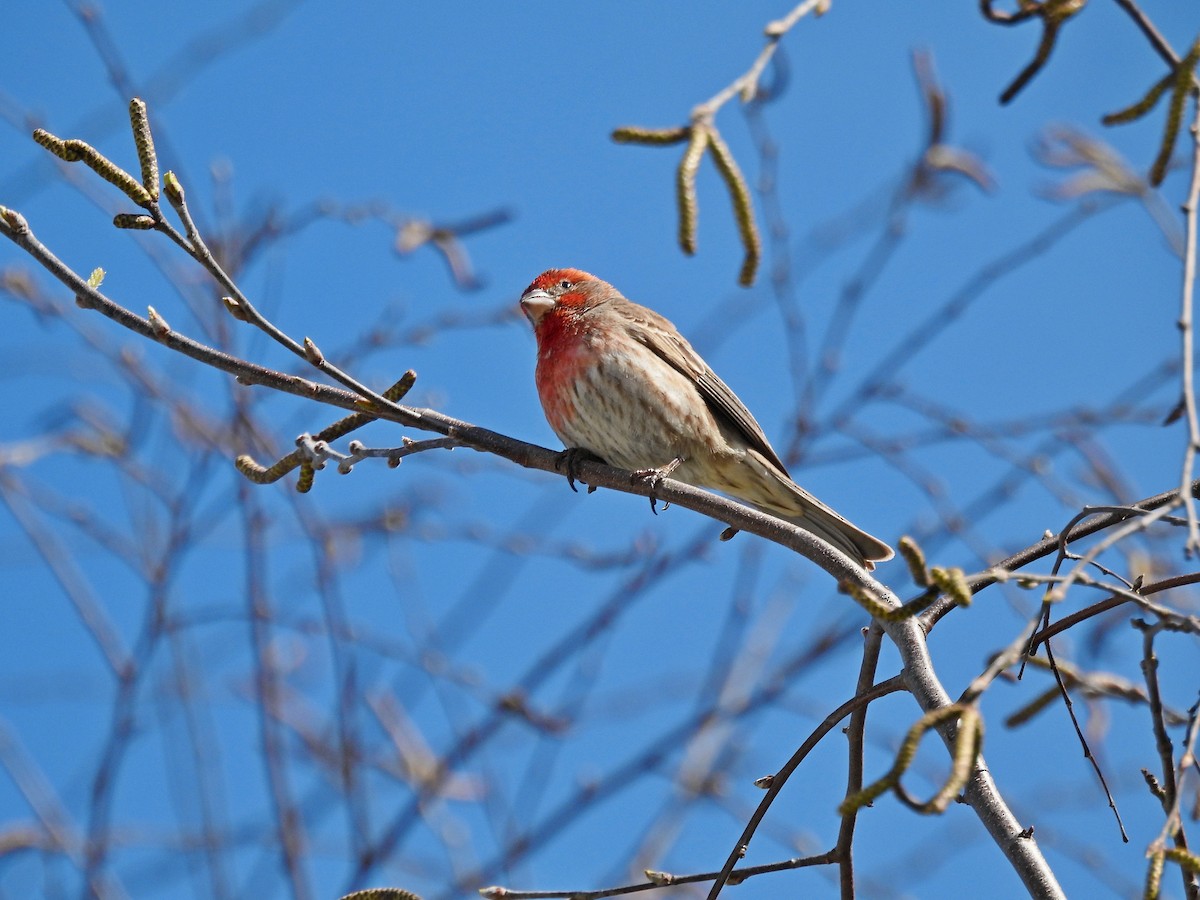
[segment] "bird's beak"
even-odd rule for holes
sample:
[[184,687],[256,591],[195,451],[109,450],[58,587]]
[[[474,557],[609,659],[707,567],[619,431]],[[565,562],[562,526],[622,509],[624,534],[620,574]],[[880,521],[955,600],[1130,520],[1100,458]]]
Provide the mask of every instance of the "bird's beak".
[[555,301],[545,290],[536,289],[525,292],[520,301],[520,305],[523,312],[530,321],[532,325],[536,326],[547,312],[554,307]]

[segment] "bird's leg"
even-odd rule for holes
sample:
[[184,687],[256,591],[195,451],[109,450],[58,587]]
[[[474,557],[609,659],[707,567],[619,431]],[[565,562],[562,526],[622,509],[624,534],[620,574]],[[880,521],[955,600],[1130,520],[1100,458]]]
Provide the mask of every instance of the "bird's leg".
[[631,474],[631,481],[646,481],[649,488],[649,499],[652,511],[657,515],[657,498],[654,493],[664,478],[668,477],[684,462],[684,458],[677,456],[665,465],[658,468],[649,468],[634,470]]
[[[581,462],[588,461],[605,462],[602,458],[587,449],[579,447],[571,447],[564,450],[559,454],[556,463],[556,467],[565,473],[570,487],[573,491],[578,492],[574,482],[580,477],[578,469]],[[589,485],[587,490],[589,494],[596,490],[595,485]]]

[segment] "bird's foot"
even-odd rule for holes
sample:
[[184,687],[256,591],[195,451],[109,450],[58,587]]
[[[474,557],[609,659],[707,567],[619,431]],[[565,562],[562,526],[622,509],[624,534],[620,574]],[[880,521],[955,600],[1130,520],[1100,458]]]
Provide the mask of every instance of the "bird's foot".
[[[559,455],[556,461],[556,468],[565,473],[570,487],[572,491],[579,492],[575,484],[576,480],[580,478],[579,467],[582,462],[586,461],[605,462],[602,458],[587,449],[578,447],[564,449]],[[595,485],[589,485],[586,490],[590,494],[596,490]]]
[[[639,481],[645,481],[649,490],[649,501],[653,513],[657,515],[657,502],[656,491],[663,480],[671,475],[685,460],[680,457],[676,457],[662,467],[633,470],[631,474],[631,482],[635,483]],[[669,504],[664,503],[664,509],[668,508]]]

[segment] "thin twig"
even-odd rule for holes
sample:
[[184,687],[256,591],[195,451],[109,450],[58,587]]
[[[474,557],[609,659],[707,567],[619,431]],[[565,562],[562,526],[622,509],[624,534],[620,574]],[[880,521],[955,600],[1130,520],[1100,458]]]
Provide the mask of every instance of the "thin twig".
[[[1063,539],[1069,543],[1111,527],[1142,511],[1153,510],[1177,504],[1179,497],[1178,487],[1130,504],[1128,512],[1115,512],[1097,516],[1070,527],[1061,535],[1050,535],[1001,561],[989,569],[967,580],[974,594],[1008,577],[1005,573],[1015,572],[1032,562],[1057,551]],[[937,602],[920,616],[923,626],[928,633],[947,612],[956,607],[954,603],[944,599]],[[1191,484],[1192,496],[1200,496],[1200,480]]]
[[[1148,848],[1147,855],[1152,857],[1165,849],[1167,840],[1172,840],[1175,847],[1185,852],[1189,849],[1186,834],[1181,825],[1182,779],[1194,758],[1198,722],[1197,705],[1192,708],[1178,768],[1175,761],[1173,745],[1167,732],[1165,709],[1162,701],[1158,676],[1158,660],[1154,648],[1155,637],[1164,627],[1162,622],[1152,625],[1135,619],[1133,625],[1143,632],[1143,656],[1141,664],[1147,687],[1148,701],[1156,747],[1162,768],[1161,789],[1161,801],[1166,817],[1160,833]],[[1198,893],[1194,879],[1185,869],[1181,868],[1185,898],[1194,900]]]
[[[862,790],[864,775],[864,753],[866,718],[870,706],[864,704],[852,712],[847,730],[847,782],[845,796],[849,798]],[[855,893],[853,854],[853,842],[858,813],[858,808],[848,811],[843,815],[835,848],[838,855],[840,892],[842,900],[853,900]],[[874,682],[882,644],[883,630],[878,623],[873,622],[864,635],[863,654],[855,694],[861,694],[867,691]]]
[[1133,0],[1114,0],[1126,12],[1146,37],[1153,48],[1168,65],[1173,70],[1179,66],[1180,59],[1163,35]]
[[[601,900],[609,897],[624,896],[645,891],[657,890],[670,886],[703,883],[713,880],[719,873],[710,872],[681,875],[658,871],[646,870],[647,881],[598,890],[564,890],[530,891],[516,890],[495,886],[479,889],[479,894],[486,900]],[[825,853],[754,866],[746,866],[735,869],[733,875],[738,883],[757,875],[831,864],[833,851]]]
[[871,701],[904,688],[902,677],[895,676],[846,701],[826,717],[810,734],[789,759],[772,778],[764,795],[713,883],[707,896],[709,900],[716,900],[733,872],[737,863],[745,854],[751,840],[766,813],[794,771],[823,738],[848,715],[867,706]]
[[[1069,629],[1083,621],[1094,617],[1129,602],[1134,602],[1134,598],[1125,593],[1117,594],[1070,615],[1058,620],[1034,634],[1030,640],[1030,649],[1035,650],[1042,641]],[[1142,585],[1137,592],[1139,597],[1178,587],[1200,583],[1200,573],[1194,572],[1183,575],[1170,577],[1157,582]]]
[[1194,336],[1194,294],[1197,260],[1197,221],[1200,204],[1200,102],[1194,101],[1194,116],[1191,128],[1193,151],[1191,183],[1183,208],[1186,232],[1179,326],[1181,333],[1182,394],[1187,420],[1188,438],[1183,461],[1179,497],[1185,508],[1188,522],[1188,533],[1185,551],[1189,555],[1200,551],[1200,522],[1190,488],[1193,478],[1196,454],[1200,449],[1200,417],[1197,410],[1194,383],[1195,349]]
[[186,229],[186,241],[162,217],[161,212],[156,209],[156,228],[166,234],[199,263],[236,302],[237,318],[259,328],[274,341],[372,403],[388,409],[395,405],[325,359],[319,351],[314,352],[303,343],[294,340],[258,311],[220,264],[205,242],[196,225],[186,202],[186,196],[176,177],[168,172],[164,179],[167,185],[165,195]]
[[1047,639],[1043,645],[1061,697],[1086,759],[1090,762],[1115,818],[1123,842],[1128,844],[1129,838],[1114,797],[1097,759],[1093,753],[1080,725],[1066,683],[1053,655],[1052,643]]
[[828,6],[828,0],[804,0],[787,15],[768,24],[764,30],[767,42],[748,70],[712,97],[697,106],[693,111],[693,119],[700,118],[711,119],[716,112],[735,96],[740,95],[744,101],[752,99],[757,92],[757,86],[763,72],[777,50],[779,42],[803,17],[815,11],[821,13]]

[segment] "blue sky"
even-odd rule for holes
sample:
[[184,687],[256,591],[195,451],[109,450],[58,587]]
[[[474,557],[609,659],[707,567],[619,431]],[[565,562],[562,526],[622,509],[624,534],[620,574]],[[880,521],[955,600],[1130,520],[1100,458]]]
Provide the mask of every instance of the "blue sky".
[[[1173,375],[1141,378],[1178,355],[1179,257],[1137,202],[1110,203],[1021,264],[983,273],[1071,211],[1044,193],[1064,173],[1036,164],[1030,149],[1047,123],[1069,123],[1101,136],[1143,172],[1156,152],[1163,111],[1133,125],[1101,130],[1099,116],[1135,101],[1164,68],[1115,3],[1096,1],[1064,33],[1047,68],[1010,107],[995,98],[1033,53],[1039,26],[1006,29],[984,23],[974,4],[836,3],[824,18],[803,20],[782,42],[784,93],[760,112],[779,151],[777,181],[793,290],[788,307],[771,291],[772,247],[753,289],[736,286],[741,255],[725,190],[706,160],[699,179],[699,253],[688,259],[676,246],[673,178],[679,150],[615,145],[608,136],[616,125],[672,126],[748,68],[785,4],[364,4],[281,4],[247,20],[243,4],[108,4],[100,17],[121,58],[108,68],[69,3],[28,5],[11,15],[0,73],[0,203],[21,210],[41,239],[80,273],[102,265],[109,294],[139,312],[152,303],[177,329],[200,336],[212,319],[190,311],[177,285],[204,283],[162,237],[108,228],[121,199],[78,167],[64,173],[27,136],[33,126],[89,141],[127,167],[136,162],[125,122],[130,88],[148,101],[162,167],[177,172],[206,233],[234,232],[274,209],[283,223],[320,203],[452,223],[502,209],[511,219],[464,241],[482,287],[459,291],[429,248],[398,258],[384,221],[321,219],[270,245],[239,277],[243,289],[290,334],[310,337],[377,389],[411,366],[420,376],[410,401],[525,440],[557,448],[533,391],[533,342],[514,302],[541,269],[568,265],[590,270],[673,320],[747,403],[778,447],[797,449],[796,480],[881,538],[920,534],[938,563],[975,570],[1063,525],[1081,504],[1134,500],[1174,485],[1185,433],[1157,426],[1179,393]],[[318,478],[316,491],[298,500],[279,485],[256,494],[269,519],[267,579],[280,624],[273,639],[301,705],[323,727],[336,717],[338,660],[318,634],[325,613],[303,521],[336,534],[339,601],[356,630],[398,650],[352,649],[360,690],[391,693],[436,753],[486,718],[489,700],[521,682],[533,660],[623,595],[621,618],[530,692],[539,707],[577,712],[581,725],[552,740],[509,726],[462,766],[463,790],[494,785],[486,800],[441,805],[371,880],[447,897],[452,877],[487,864],[512,835],[546,821],[580,783],[612,773],[714,694],[706,680],[736,659],[734,684],[753,693],[826,630],[852,634],[866,619],[816,568],[748,537],[717,545],[718,526],[680,508],[651,518],[642,499],[612,492],[572,495],[560,479],[460,450]],[[239,388],[73,307],[66,321],[0,304],[5,359],[1,441],[10,448],[70,430],[93,409],[139,436],[134,458],[172,491],[196,478],[197,540],[170,583],[185,638],[149,658],[112,818],[129,830],[111,870],[132,896],[208,896],[215,888],[195,853],[174,864],[146,834],[171,834],[200,814],[177,761],[187,725],[170,703],[172,660],[197,674],[222,806],[233,830],[262,827],[268,796],[257,746],[236,475],[156,403],[138,402],[118,366],[86,345],[129,349],[171,391],[223,422]],[[852,691],[859,657],[854,639],[792,675],[780,700],[703,745],[675,746],[633,786],[553,827],[554,838],[491,880],[529,889],[620,884],[644,834],[672,834],[643,865],[682,872],[718,868],[758,796],[749,780],[779,766],[811,726]],[[1137,771],[1156,762],[1144,707],[1084,704],[1132,839],[1121,845],[1060,707],[1017,732],[999,722],[1049,682],[1033,678],[989,692],[987,756],[1019,814],[1036,818],[1039,839],[1070,895],[1125,896],[1141,881],[1143,850],[1162,820]],[[7,599],[0,635],[0,718],[81,829],[116,697],[113,675],[12,505],[0,512],[0,581]],[[910,62],[913,49],[929,50],[950,100],[949,141],[982,157],[998,183],[990,196],[960,180],[942,203],[912,206],[894,252],[866,290],[811,436],[796,440],[795,407],[811,374],[783,326],[800,309],[814,350],[882,234],[888,196],[919,151],[926,125]],[[83,504],[118,535],[160,547],[163,510],[95,461],[58,445],[10,473],[40,520],[127,646],[136,646],[150,599],[125,566],[42,504],[48,494]],[[979,871],[978,896],[1012,897],[1016,883],[965,807],[920,822],[887,797],[860,821],[862,896],[948,896]],[[834,734],[775,806],[749,857],[754,863],[825,849],[835,836],[845,754]],[[934,659],[954,695],[1017,633],[1035,599],[997,589],[934,631]],[[306,869],[317,897],[349,889],[344,814],[292,733],[288,757],[313,850]],[[0,860],[0,896],[78,894],[77,869],[27,853]],[[1110,629],[1064,641],[1076,664],[1138,678],[1139,643],[1123,615]],[[678,766],[709,746],[731,756],[723,794],[670,820]],[[276,853],[243,837],[223,877],[232,895],[288,896]],[[337,416],[251,390],[255,412],[280,448]],[[855,404],[843,428],[832,421],[862,377],[905,340],[948,324],[883,374],[907,401]],[[915,711],[905,697],[881,702],[867,773],[880,772]],[[716,121],[752,183],[764,173],[751,122],[733,102]],[[738,897],[832,894],[827,874],[774,874],[737,888]],[[1163,639],[1164,674],[1179,708],[1194,702],[1187,638]],[[1178,50],[1195,37],[1186,4],[1147,1],[1146,10]],[[410,794],[396,779],[373,778],[368,819],[380,830]],[[1118,425],[1036,424],[1078,407],[1102,409],[1126,395]],[[300,369],[259,335],[237,332],[231,348],[267,365]],[[937,425],[936,410],[980,424],[976,440],[919,440]],[[0,776],[0,826],[31,821],[27,798]],[[1157,202],[1175,211],[1187,185],[1183,168],[1170,173]],[[434,679],[418,663],[425,650],[452,660],[456,678]],[[400,509],[407,518],[397,534],[351,532]],[[1178,536],[1166,535],[1154,565],[1184,567]],[[359,728],[377,751],[388,741],[361,706]],[[362,438],[378,446],[398,443],[398,430],[375,425]],[[912,590],[899,562],[879,573],[907,596]],[[350,352],[376,326],[391,337],[367,353]],[[935,779],[942,751],[927,747],[919,763]],[[6,242],[0,269],[28,265]],[[1082,845],[1108,862],[1091,874]]]

